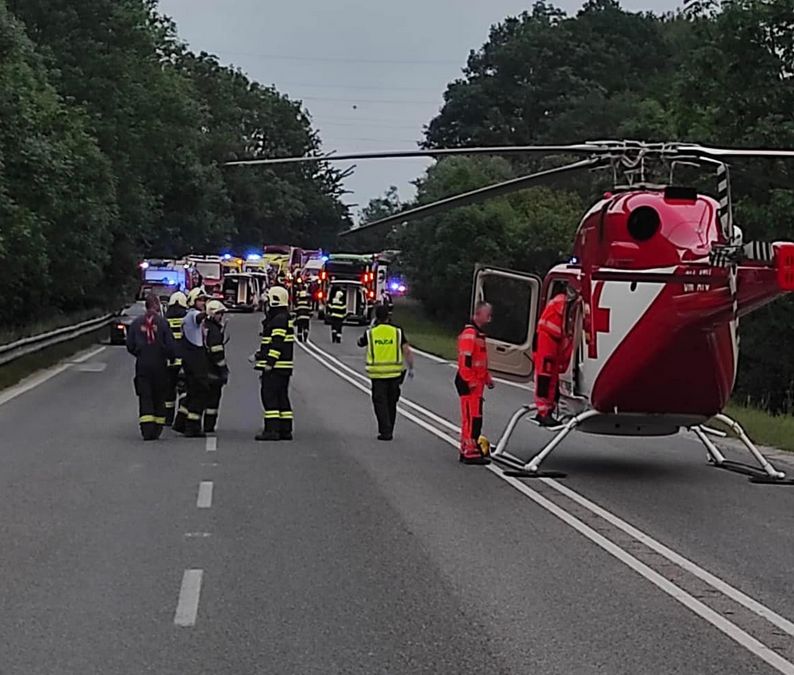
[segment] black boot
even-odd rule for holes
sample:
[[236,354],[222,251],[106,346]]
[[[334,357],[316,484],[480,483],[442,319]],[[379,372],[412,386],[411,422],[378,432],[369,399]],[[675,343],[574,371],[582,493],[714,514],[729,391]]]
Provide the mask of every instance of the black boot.
[[176,416],[172,425],[172,428],[175,432],[184,434],[186,430],[186,416],[182,413],[178,413]]
[[202,431],[198,421],[188,420],[186,425],[185,436],[189,438],[202,438],[207,435]]
[[487,465],[491,463],[491,460],[485,457],[480,456],[470,457],[466,457],[462,455],[459,455],[459,462],[469,465]]
[[554,418],[552,414],[544,415],[537,414],[534,419],[540,426],[547,427],[554,427],[561,426],[562,422]]
[[256,441],[280,441],[280,435],[274,431],[270,431],[264,430],[254,437]]

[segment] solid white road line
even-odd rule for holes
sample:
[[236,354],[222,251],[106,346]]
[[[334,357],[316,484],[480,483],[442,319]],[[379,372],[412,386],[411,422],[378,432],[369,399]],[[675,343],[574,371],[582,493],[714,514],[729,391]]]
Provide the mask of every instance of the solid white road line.
[[206,452],[215,452],[217,449],[217,440],[218,440],[216,436],[208,436],[206,439]]
[[[576,530],[585,537],[655,585],[661,590],[711,624],[726,635],[783,674],[794,675],[794,664],[785,659],[755,638],[670,581],[586,524],[519,480],[505,475],[493,464],[488,469],[495,475]],[[728,597],[748,608],[790,634],[791,622],[696,565],[572,490],[550,479],[542,479],[544,483],[559,491],[602,518],[608,514],[607,521],[637,539],[676,564],[722,592]],[[366,394],[370,390],[322,358],[320,354],[336,359],[314,344],[317,353],[299,345],[322,365]],[[442,440],[457,448],[458,441],[408,412],[401,409],[403,415]]]
[[[422,357],[438,363],[445,364],[452,368],[457,368],[457,364],[448,360],[412,347],[414,353]],[[512,387],[531,391],[532,389],[529,385],[510,381],[502,378],[494,377],[494,381]]]
[[0,393],[0,406],[37,387],[70,368],[74,364],[82,363],[97,355],[107,348],[103,346],[87,352],[73,359],[66,361],[28,377],[18,384]]
[[194,626],[196,622],[199,604],[200,594],[203,575],[203,570],[199,569],[187,569],[184,573],[180,590],[178,602],[174,618],[175,625],[185,627]]
[[428,353],[418,349],[412,346],[411,348],[414,353],[422,357],[438,363],[448,363],[448,360],[437,356],[433,354]]
[[197,508],[209,508],[212,506],[213,488],[213,481],[202,481],[199,486],[197,501]]

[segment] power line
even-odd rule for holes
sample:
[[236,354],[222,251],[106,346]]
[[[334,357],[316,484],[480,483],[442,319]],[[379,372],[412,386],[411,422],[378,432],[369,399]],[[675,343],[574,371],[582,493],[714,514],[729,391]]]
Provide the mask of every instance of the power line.
[[427,91],[438,92],[439,88],[427,87],[416,87],[382,86],[335,84],[283,82],[274,82],[273,86],[277,88],[288,87],[300,87],[323,88],[342,89],[392,91]]
[[375,123],[368,123],[363,121],[355,122],[323,122],[320,120],[313,120],[314,124],[319,127],[330,126],[353,127],[365,127],[391,129],[410,129],[420,131],[421,129],[420,125],[395,125]]
[[302,100],[315,100],[324,101],[343,102],[352,104],[377,103],[402,104],[419,104],[423,105],[430,104],[437,104],[441,100],[411,100],[389,99],[362,99],[350,97],[350,98],[329,97],[309,96],[299,97],[298,95],[297,99]]
[[[335,120],[345,122],[401,122],[405,121],[405,117],[379,117],[375,118],[371,117],[360,117],[356,114],[352,116],[322,115],[323,120]],[[320,123],[313,116],[311,117],[315,123]]]
[[380,64],[445,65],[461,65],[460,60],[424,60],[402,59],[370,59],[346,57],[316,56],[305,56],[278,54],[271,54],[251,52],[238,52],[221,50],[225,55],[234,56],[243,56],[273,60],[324,62],[367,63]]

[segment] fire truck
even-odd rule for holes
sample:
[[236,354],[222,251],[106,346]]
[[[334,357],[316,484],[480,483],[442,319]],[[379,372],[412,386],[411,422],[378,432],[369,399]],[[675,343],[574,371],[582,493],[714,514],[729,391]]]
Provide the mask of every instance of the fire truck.
[[378,272],[377,257],[370,254],[354,254],[336,253],[328,256],[319,274],[319,287],[315,294],[318,305],[318,316],[323,319],[326,314],[326,304],[338,291],[342,291],[346,300],[348,313],[348,322],[365,324],[370,321],[373,308],[377,300]]
[[223,261],[220,256],[200,255],[191,255],[186,258],[188,263],[209,297],[213,299],[223,300],[223,280],[224,276]]

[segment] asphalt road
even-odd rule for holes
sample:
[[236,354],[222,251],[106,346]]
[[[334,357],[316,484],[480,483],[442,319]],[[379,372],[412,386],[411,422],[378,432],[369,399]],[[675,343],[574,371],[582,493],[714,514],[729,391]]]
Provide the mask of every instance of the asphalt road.
[[[331,345],[326,327],[314,323],[311,346],[297,350],[292,392],[297,427],[294,443],[261,444],[252,439],[261,423],[257,378],[246,358],[257,346],[257,316],[232,316],[228,351],[233,376],[224,396],[217,438],[188,440],[168,433],[156,444],[138,440],[131,359],[122,348],[106,348],[28,390],[0,393],[0,674],[229,673],[794,673],[794,488],[759,485],[707,466],[700,445],[682,436],[651,441],[572,435],[547,464],[570,475],[557,481],[507,480],[497,468],[459,466],[454,445],[457,406],[450,365],[419,357],[416,377],[404,387],[405,403],[393,443],[378,443],[359,350],[352,344],[362,329],[347,328],[343,345]],[[493,438],[530,392],[501,382],[486,401],[486,432]],[[548,433],[525,424],[515,438],[514,451],[526,456]]]

